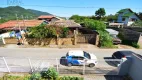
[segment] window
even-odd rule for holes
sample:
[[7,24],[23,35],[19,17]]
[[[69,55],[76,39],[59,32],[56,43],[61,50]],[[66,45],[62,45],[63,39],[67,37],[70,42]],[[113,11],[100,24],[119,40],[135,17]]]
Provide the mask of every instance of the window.
[[131,18],[132,21],[136,21],[136,19],[135,18]]
[[84,57],[78,57],[78,60],[84,60]]
[[85,57],[89,59],[91,59],[90,54],[84,51],[83,50],[84,54],[84,58]]
[[125,18],[122,18],[122,21],[125,21]]
[[77,56],[73,56],[72,59],[74,60],[78,60],[78,57]]

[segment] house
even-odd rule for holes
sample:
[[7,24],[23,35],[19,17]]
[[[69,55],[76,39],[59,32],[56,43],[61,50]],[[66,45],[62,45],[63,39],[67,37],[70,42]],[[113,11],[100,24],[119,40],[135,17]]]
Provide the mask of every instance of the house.
[[57,20],[59,21],[51,22],[50,21],[49,25],[55,25],[60,26],[67,27],[71,30],[74,31],[72,30],[76,30],[82,27],[81,26],[81,25],[77,23],[72,20]]
[[44,20],[13,20],[0,24],[0,29],[3,30],[18,30],[20,26],[21,29],[24,29],[28,27],[32,27],[37,26],[43,23],[47,24],[46,23]]
[[120,23],[124,23],[124,26],[131,26],[131,24],[138,20],[140,20],[139,16],[134,12],[130,9],[129,8],[127,9],[121,9],[121,10],[116,13],[118,13],[118,17],[117,22]]
[[63,19],[56,16],[50,15],[42,15],[38,17],[38,20],[46,20],[48,22],[54,22],[59,20],[63,20]]

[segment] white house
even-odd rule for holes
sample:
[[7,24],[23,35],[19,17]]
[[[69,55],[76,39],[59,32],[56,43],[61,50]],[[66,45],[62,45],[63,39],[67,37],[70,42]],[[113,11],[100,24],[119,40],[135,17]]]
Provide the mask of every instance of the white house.
[[132,23],[138,20],[140,20],[139,16],[130,9],[129,8],[127,9],[121,9],[121,10],[116,13],[118,13],[118,17],[117,22],[120,23],[124,23],[124,26],[131,26]]

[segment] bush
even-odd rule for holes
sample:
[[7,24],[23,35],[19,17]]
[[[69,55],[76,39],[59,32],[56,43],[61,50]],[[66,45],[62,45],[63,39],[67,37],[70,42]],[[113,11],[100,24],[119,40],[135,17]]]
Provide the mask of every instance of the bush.
[[43,71],[41,72],[42,78],[49,79],[51,79],[56,80],[58,77],[58,73],[54,68],[50,68],[46,71]]
[[136,48],[140,48],[140,47],[136,42],[132,42],[132,46]]
[[113,41],[112,43],[112,39],[109,34],[110,33],[108,33],[105,31],[98,31],[100,36],[100,45],[101,47],[114,48]]
[[3,76],[3,79],[0,78],[0,80],[30,80],[30,76],[27,75],[23,76],[16,76],[7,75]]
[[85,80],[81,77],[75,77],[67,76],[63,76],[65,77],[61,77],[60,80]]
[[39,39],[44,38],[56,38],[58,34],[60,38],[61,37],[67,37],[67,36],[69,33],[69,29],[61,26],[51,25],[46,25],[42,24],[42,25],[31,28],[28,29],[29,34],[26,36],[29,38],[41,38]]
[[128,40],[122,40],[122,44],[131,46],[135,48],[140,48],[140,44],[139,46],[136,42]]
[[32,73],[31,78],[31,80],[40,80],[41,78],[41,74],[37,72],[36,73]]
[[82,24],[84,26],[87,28],[94,30],[105,30],[106,29],[106,25],[101,21],[94,20],[90,19],[87,19],[83,21]]

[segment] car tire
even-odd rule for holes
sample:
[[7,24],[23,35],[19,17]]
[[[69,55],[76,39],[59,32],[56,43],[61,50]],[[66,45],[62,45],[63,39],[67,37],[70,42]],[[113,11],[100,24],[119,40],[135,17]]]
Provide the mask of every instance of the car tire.
[[94,67],[95,65],[96,64],[93,63],[89,64],[89,67]]
[[67,66],[70,67],[73,65],[70,63],[68,63]]

